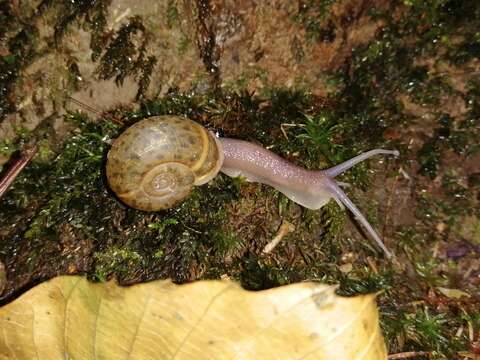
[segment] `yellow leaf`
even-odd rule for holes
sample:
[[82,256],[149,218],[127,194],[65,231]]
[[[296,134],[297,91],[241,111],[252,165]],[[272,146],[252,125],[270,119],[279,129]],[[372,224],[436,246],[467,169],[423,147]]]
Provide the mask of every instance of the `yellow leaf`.
[[0,359],[142,359],[336,359],[387,359],[386,348],[380,331],[374,294],[347,298],[334,295],[335,287],[314,283],[301,283],[258,292],[246,291],[232,281],[202,281],[178,286],[168,281],[157,281],[122,288],[113,283],[94,284],[81,277],[64,276],[53,279],[32,289],[13,302],[0,308]]

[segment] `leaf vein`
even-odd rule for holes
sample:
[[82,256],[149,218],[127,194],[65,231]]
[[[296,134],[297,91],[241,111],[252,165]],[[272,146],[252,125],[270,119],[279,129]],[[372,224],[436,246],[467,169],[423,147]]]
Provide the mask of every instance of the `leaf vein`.
[[67,330],[68,318],[69,312],[67,311],[68,309],[68,305],[69,305],[68,301],[79,283],[82,280],[79,277],[70,290],[70,291],[65,298],[65,296],[62,291],[63,287],[60,287],[60,292],[64,298],[65,306],[64,305],[63,328],[63,332],[64,338],[63,336],[64,350],[64,358],[67,359],[69,358],[68,353],[68,348],[67,343],[68,345],[67,336]]
[[[334,341],[334,339],[341,335],[344,331],[360,318],[365,308],[369,305],[370,301],[366,301],[363,307],[357,312],[357,316],[354,317],[351,321],[347,323],[342,327],[340,329],[336,334],[325,341],[322,345],[323,346],[328,343]],[[301,357],[297,359],[300,360],[304,359],[311,354],[312,354],[316,351],[317,351],[320,345],[315,348],[301,356]]]
[[133,335],[133,339],[127,352],[127,359],[130,359],[130,357],[133,352],[134,347],[137,337],[140,326],[144,319],[145,314],[152,297],[152,293],[148,293],[147,299],[146,300],[143,306],[143,310],[139,320],[136,327],[135,331]]
[[172,360],[176,358],[179,353],[184,345],[192,334],[193,334],[193,332],[203,320],[207,315],[209,310],[217,299],[233,286],[229,284],[222,289],[216,294],[213,296],[205,308],[201,316],[188,332],[175,351],[172,357]]

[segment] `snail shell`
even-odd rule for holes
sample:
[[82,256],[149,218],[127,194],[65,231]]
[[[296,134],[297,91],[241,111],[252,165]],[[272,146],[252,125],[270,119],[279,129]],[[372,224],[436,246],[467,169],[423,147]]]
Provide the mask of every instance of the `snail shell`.
[[217,175],[223,163],[223,154],[221,143],[210,132],[200,125],[188,119],[176,116],[156,116],[139,121],[124,131],[115,141],[107,156],[106,173],[108,182],[111,188],[124,203],[134,208],[146,211],[155,211],[172,207],[183,200],[187,196],[194,186],[205,184]]

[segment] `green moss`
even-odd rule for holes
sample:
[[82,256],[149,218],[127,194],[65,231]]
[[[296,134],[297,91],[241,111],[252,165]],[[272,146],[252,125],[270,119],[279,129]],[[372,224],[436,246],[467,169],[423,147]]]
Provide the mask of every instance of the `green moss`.
[[101,252],[94,253],[93,257],[95,261],[95,268],[92,277],[99,281],[106,281],[112,273],[118,274],[129,274],[137,269],[141,269],[144,267],[145,263],[141,255],[134,250],[129,249],[125,247],[120,247],[113,246]]
[[200,97],[190,95],[172,91],[163,98],[158,100],[149,100],[142,102],[140,110],[131,115],[132,118],[137,119],[149,116],[172,114],[179,114],[194,119],[198,119],[203,111],[204,111],[207,104],[203,102],[204,100]]
[[[79,116],[73,115],[70,119],[82,127],[83,131],[78,133],[66,144],[61,153],[51,162],[35,161],[32,166],[22,174],[20,179],[12,189],[5,200],[7,207],[16,205],[15,197],[31,199],[38,197],[45,199],[41,208],[31,222],[24,236],[29,237],[39,236],[55,224],[60,223],[71,215],[71,211],[77,212],[77,216],[89,215],[81,213],[88,210],[94,212],[94,208],[90,208],[83,200],[102,180],[101,164],[103,160],[103,154],[106,145],[98,133],[99,130],[106,131],[113,129],[115,125],[105,124],[101,126],[89,124]],[[44,144],[38,157],[46,156],[51,150]]]
[[106,47],[106,49],[100,59],[100,63],[97,70],[100,79],[107,79],[114,78],[118,84],[122,84],[127,76],[132,76],[138,79],[139,83],[139,89],[137,93],[137,100],[143,97],[148,86],[150,77],[157,60],[154,56],[147,56],[147,51],[148,39],[144,25],[139,17],[132,17],[128,23],[124,25],[117,31],[116,35]]
[[179,20],[179,12],[177,8],[177,5],[175,0],[170,0],[168,1],[167,10],[167,25],[171,28],[178,24]]
[[189,38],[183,35],[179,42],[177,48],[178,54],[182,56],[183,55],[186,53],[189,48],[191,44],[191,42]]
[[315,41],[332,42],[335,38],[336,34],[335,31],[335,27],[332,21],[328,19],[330,13],[329,11],[333,4],[335,4],[336,0],[309,0],[307,1],[303,1],[299,3],[298,13],[294,17],[295,21],[302,25],[307,34],[307,39],[310,41]]
[[47,0],[42,2],[37,10],[39,16],[50,7],[56,6],[59,13],[58,19],[54,27],[54,38],[57,45],[65,34],[68,28],[76,21],[83,19],[89,28],[91,28],[94,37],[93,42],[98,41],[98,34],[103,31],[106,25],[106,10],[110,0],[105,1],[89,0],[81,0],[66,2],[57,2],[55,1]]
[[418,275],[422,278],[425,283],[432,287],[437,286],[446,286],[446,279],[442,277],[442,276],[438,274],[439,261],[436,259],[429,259],[423,262],[417,261],[415,264],[415,270]]
[[425,233],[419,233],[415,227],[411,226],[406,226],[399,229],[399,230],[395,237],[397,239],[399,248],[402,248],[411,258],[415,256],[414,255],[419,253],[420,249],[424,247],[428,240]]
[[148,224],[148,227],[151,229],[157,230],[159,234],[163,233],[166,227],[170,225],[178,225],[178,220],[177,220],[174,218],[165,218],[158,222]]
[[[104,45],[103,35],[106,23],[106,13],[110,0],[100,1],[93,0],[63,1],[45,0],[37,4],[13,4],[8,1],[0,1],[0,35],[6,47],[7,53],[0,56],[0,122],[7,113],[15,112],[14,96],[11,95],[21,72],[24,69],[36,59],[45,54],[45,44],[48,49],[53,46],[60,47],[64,35],[73,24],[84,24],[86,29],[92,34],[91,45],[95,55]],[[54,30],[53,38],[39,39],[40,32],[37,27],[39,23],[45,26],[52,26]],[[37,21],[41,16],[45,16],[47,24]],[[22,12],[21,18],[16,14]]]
[[453,92],[446,81],[446,76],[438,76],[432,77],[428,75],[428,69],[425,67],[414,67],[408,76],[406,85],[404,87],[406,91],[409,95],[413,102],[423,106],[428,105],[439,105],[441,96],[447,96]]
[[14,152],[18,150],[18,148],[13,142],[13,141],[7,139],[3,139],[1,140],[0,141],[0,155],[7,157],[10,157]]
[[[13,99],[10,95],[12,93],[21,70],[33,59],[35,42],[38,35],[38,30],[33,26],[26,24],[23,28],[17,29],[15,17],[6,1],[0,2],[0,25],[0,34],[6,34],[0,37],[5,37],[5,43],[8,49],[8,53],[0,55],[0,122],[7,114],[15,111],[15,105]],[[9,19],[2,23],[1,17]]]
[[387,292],[395,287],[395,280],[393,270],[387,270],[380,273],[375,273],[366,267],[349,273],[345,275],[339,272],[334,276],[339,278],[340,283],[339,294],[346,296],[364,293],[372,293],[380,291]]
[[421,165],[420,174],[428,176],[432,179],[436,177],[438,169],[442,165],[442,160],[447,150],[451,149],[460,155],[468,155],[479,151],[475,138],[479,135],[478,129],[465,128],[453,129],[453,119],[448,115],[444,114],[438,118],[439,127],[435,129],[433,134],[424,144],[418,153],[419,161]]
[[[410,0],[404,2],[411,11],[401,18],[400,22],[408,31],[408,33],[414,33],[421,36],[421,50],[435,50],[439,47],[449,43],[449,39],[459,34],[469,34],[475,31],[478,22],[479,4],[474,0],[459,1],[451,0]],[[454,46],[453,52],[458,51],[458,47]]]
[[344,149],[342,145],[334,143],[334,136],[341,130],[341,126],[337,121],[334,114],[326,112],[325,113],[321,113],[314,116],[306,116],[305,128],[305,133],[299,134],[297,138],[306,140],[314,146],[308,148],[314,153],[321,154],[326,159],[329,166],[340,163],[346,159],[341,153]]
[[255,290],[261,290],[288,284],[294,282],[299,278],[299,274],[293,269],[287,267],[280,264],[272,264],[267,260],[258,257],[251,253],[245,260],[244,268],[241,279],[243,285],[246,289]]
[[455,333],[459,327],[463,325],[461,317],[452,319],[443,313],[437,313],[434,309],[424,306],[410,312],[400,310],[392,308],[383,314],[382,323],[387,332],[387,336],[391,341],[391,351],[395,353],[395,347],[399,341],[403,342],[402,347],[404,351],[414,350],[420,348],[427,352],[431,352],[431,356],[435,359],[448,359],[455,358],[458,351],[464,349],[465,336],[457,337]]
[[241,241],[238,237],[236,233],[232,232],[228,232],[214,229],[214,230],[210,231],[210,235],[214,248],[220,253],[226,254],[230,253],[238,246]]

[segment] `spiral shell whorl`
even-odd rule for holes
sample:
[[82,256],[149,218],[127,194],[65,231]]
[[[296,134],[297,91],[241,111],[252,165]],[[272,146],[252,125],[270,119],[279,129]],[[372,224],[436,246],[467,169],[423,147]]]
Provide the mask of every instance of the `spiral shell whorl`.
[[106,170],[108,182],[111,188],[123,202],[132,207],[147,211],[154,211],[172,207],[186,197],[194,185],[204,184],[216,176],[223,162],[223,153],[219,143],[212,134],[200,125],[188,119],[174,116],[157,116],[142,120],[130,127],[117,138],[108,154]]

